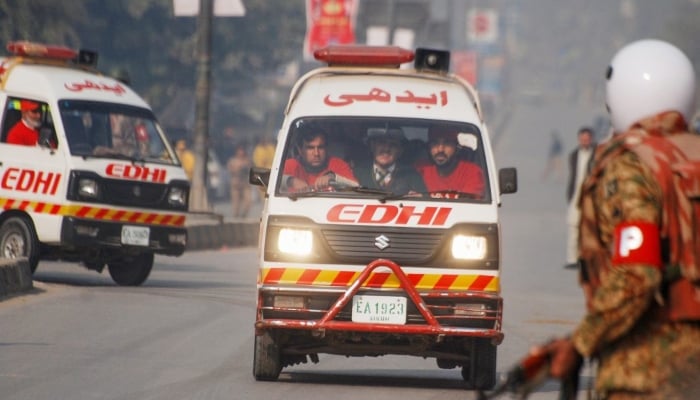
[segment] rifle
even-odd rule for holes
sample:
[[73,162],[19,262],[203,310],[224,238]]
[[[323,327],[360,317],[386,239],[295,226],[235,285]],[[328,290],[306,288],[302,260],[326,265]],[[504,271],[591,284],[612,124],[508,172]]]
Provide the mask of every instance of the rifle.
[[[479,390],[477,398],[480,400],[485,400],[494,399],[506,393],[514,394],[520,399],[526,399],[532,391],[545,382],[549,376],[551,360],[551,354],[545,352],[538,354],[530,354],[522,359],[506,373],[506,377],[489,394]],[[560,392],[558,400],[575,400],[577,396],[579,381],[579,372],[582,362],[582,358],[572,373],[562,380]]]

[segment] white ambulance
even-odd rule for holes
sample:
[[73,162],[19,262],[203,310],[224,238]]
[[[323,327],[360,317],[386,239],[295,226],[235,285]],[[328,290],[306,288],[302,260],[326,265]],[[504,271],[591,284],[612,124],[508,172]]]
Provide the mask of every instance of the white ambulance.
[[[497,169],[476,91],[467,82],[448,72],[449,52],[424,49],[414,51],[393,47],[339,46],[316,51],[315,58],[329,65],[303,75],[291,91],[272,169],[251,169],[250,183],[267,187],[260,230],[260,249],[253,374],[257,380],[277,380],[282,368],[311,360],[318,363],[318,353],[352,356],[409,355],[435,358],[439,368],[461,368],[463,379],[473,388],[487,389],[495,385],[497,345],[502,341],[502,301],[499,278],[501,268],[499,215],[500,195],[517,191],[515,168]],[[396,162],[390,164],[386,148],[391,148]],[[412,68],[399,67],[415,60]]]
[[148,104],[124,83],[99,73],[95,68],[97,53],[26,42],[13,42],[8,45],[9,56],[0,58],[0,106],[2,111],[0,130],[0,258],[27,257],[33,273],[40,259],[81,262],[86,268],[101,272],[106,265],[112,279],[119,285],[139,285],[147,279],[153,266],[154,254],[181,255],[185,249],[187,236],[185,227],[189,183],[177,157]]

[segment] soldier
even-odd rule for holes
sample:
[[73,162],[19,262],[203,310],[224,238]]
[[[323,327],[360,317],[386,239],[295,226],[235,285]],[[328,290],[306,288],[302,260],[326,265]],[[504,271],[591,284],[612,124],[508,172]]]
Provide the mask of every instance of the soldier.
[[[656,40],[641,40],[625,46],[613,58],[607,74],[606,99],[616,136],[596,150],[594,167],[582,188],[580,236],[581,277],[588,310],[570,338],[559,339],[532,352],[550,352],[552,361],[550,373],[557,378],[565,378],[580,363],[581,357],[595,357],[599,364],[595,388],[601,399],[698,398],[700,369],[700,289],[692,284],[685,275],[668,278],[671,266],[679,257],[677,253],[687,251],[668,230],[667,220],[680,211],[665,209],[673,206],[668,196],[669,186],[656,179],[659,162],[648,162],[666,156],[659,144],[674,142],[679,137],[696,144],[700,139],[688,135],[688,122],[693,114],[696,88],[693,66],[681,51],[668,43]],[[696,159],[700,158],[684,149],[680,152]],[[649,157],[645,157],[640,145],[648,150]],[[651,148],[644,143],[655,143]]]

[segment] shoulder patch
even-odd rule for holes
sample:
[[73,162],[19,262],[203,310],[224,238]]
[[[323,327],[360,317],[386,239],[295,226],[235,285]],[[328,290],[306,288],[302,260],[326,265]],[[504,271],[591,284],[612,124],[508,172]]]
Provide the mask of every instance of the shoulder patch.
[[659,228],[656,224],[648,222],[638,221],[640,222],[622,222],[615,227],[614,238],[614,248],[612,262],[614,265],[637,264],[651,265],[660,269],[662,265]]

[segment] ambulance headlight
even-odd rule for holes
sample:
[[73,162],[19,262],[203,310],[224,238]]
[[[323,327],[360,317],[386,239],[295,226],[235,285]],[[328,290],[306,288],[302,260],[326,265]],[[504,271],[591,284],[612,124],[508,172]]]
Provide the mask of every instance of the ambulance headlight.
[[279,230],[278,243],[278,248],[280,252],[299,256],[306,256],[311,254],[312,250],[312,243],[313,239],[311,230],[302,229],[283,228]]
[[451,249],[452,251],[452,256],[457,259],[468,260],[482,260],[486,257],[487,251],[487,241],[486,237],[480,236],[458,234],[453,237]]
[[168,192],[168,203],[173,206],[178,207],[182,207],[186,205],[187,201],[187,190],[180,187],[171,187]]
[[78,193],[81,197],[92,198],[97,198],[99,194],[99,187],[97,182],[95,179],[87,178],[81,178],[78,182]]

